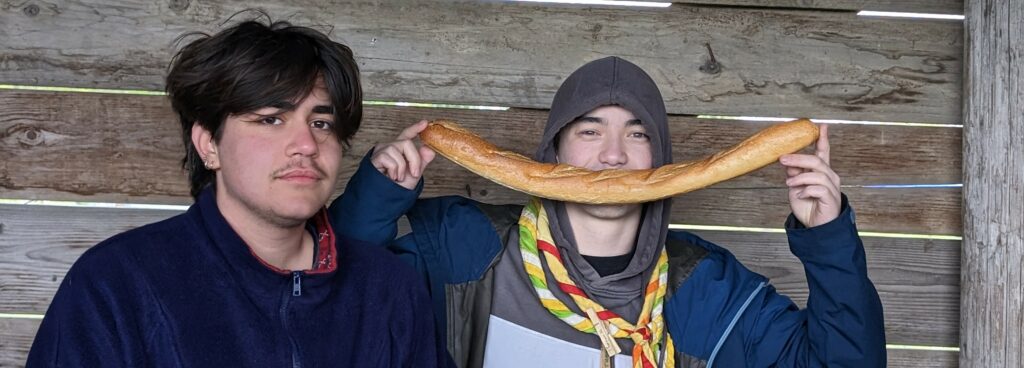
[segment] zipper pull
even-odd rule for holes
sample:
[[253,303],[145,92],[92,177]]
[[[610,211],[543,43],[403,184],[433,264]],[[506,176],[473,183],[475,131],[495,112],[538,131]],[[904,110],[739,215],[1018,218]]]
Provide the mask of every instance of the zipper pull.
[[293,272],[293,283],[292,296],[301,296],[301,273],[299,272]]

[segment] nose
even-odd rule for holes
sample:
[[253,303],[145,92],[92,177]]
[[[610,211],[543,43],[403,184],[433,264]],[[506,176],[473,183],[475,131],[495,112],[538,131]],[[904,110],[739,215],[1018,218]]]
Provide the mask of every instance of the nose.
[[298,155],[302,156],[315,157],[319,152],[319,143],[311,127],[303,122],[288,122],[289,128],[287,131],[289,143],[286,149],[286,155],[291,156]]
[[598,158],[603,165],[614,168],[624,165],[628,162],[628,156],[624,148],[624,143],[619,139],[609,139],[602,144],[602,148]]

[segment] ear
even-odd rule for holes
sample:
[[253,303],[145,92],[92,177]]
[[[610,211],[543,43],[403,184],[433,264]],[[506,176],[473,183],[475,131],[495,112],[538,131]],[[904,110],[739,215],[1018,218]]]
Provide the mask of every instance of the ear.
[[216,143],[213,138],[213,134],[196,121],[192,126],[191,136],[192,142],[200,157],[204,163],[205,167],[210,170],[215,170],[220,167],[219,158],[217,155],[217,150]]

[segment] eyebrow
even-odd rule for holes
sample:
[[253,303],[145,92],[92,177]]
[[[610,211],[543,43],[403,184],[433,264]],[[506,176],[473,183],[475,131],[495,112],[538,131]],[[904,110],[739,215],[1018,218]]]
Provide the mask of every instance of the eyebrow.
[[279,109],[283,111],[290,111],[295,109],[295,104],[287,101],[277,101],[279,102],[271,103],[268,107],[276,108]]
[[322,105],[318,105],[313,107],[312,112],[316,114],[331,114],[333,115],[335,110],[332,106]]
[[[573,123],[580,122],[589,122],[596,123],[605,124],[604,120],[598,117],[588,116],[582,116],[573,121]],[[626,126],[642,125],[641,119],[632,119],[626,122]]]
[[[285,101],[278,101],[267,106],[281,110],[279,112],[293,111],[297,106],[293,103]],[[332,115],[335,111],[333,107],[328,105],[317,105],[313,107],[312,112],[315,114],[327,114]]]

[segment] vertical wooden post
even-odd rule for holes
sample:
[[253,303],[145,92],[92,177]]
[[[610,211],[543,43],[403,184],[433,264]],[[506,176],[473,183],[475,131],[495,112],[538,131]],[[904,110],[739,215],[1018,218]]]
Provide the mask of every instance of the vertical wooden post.
[[963,142],[964,172],[964,226],[961,289],[961,346],[960,365],[964,367],[1024,367],[1024,64],[1024,0],[965,0],[965,116]]

